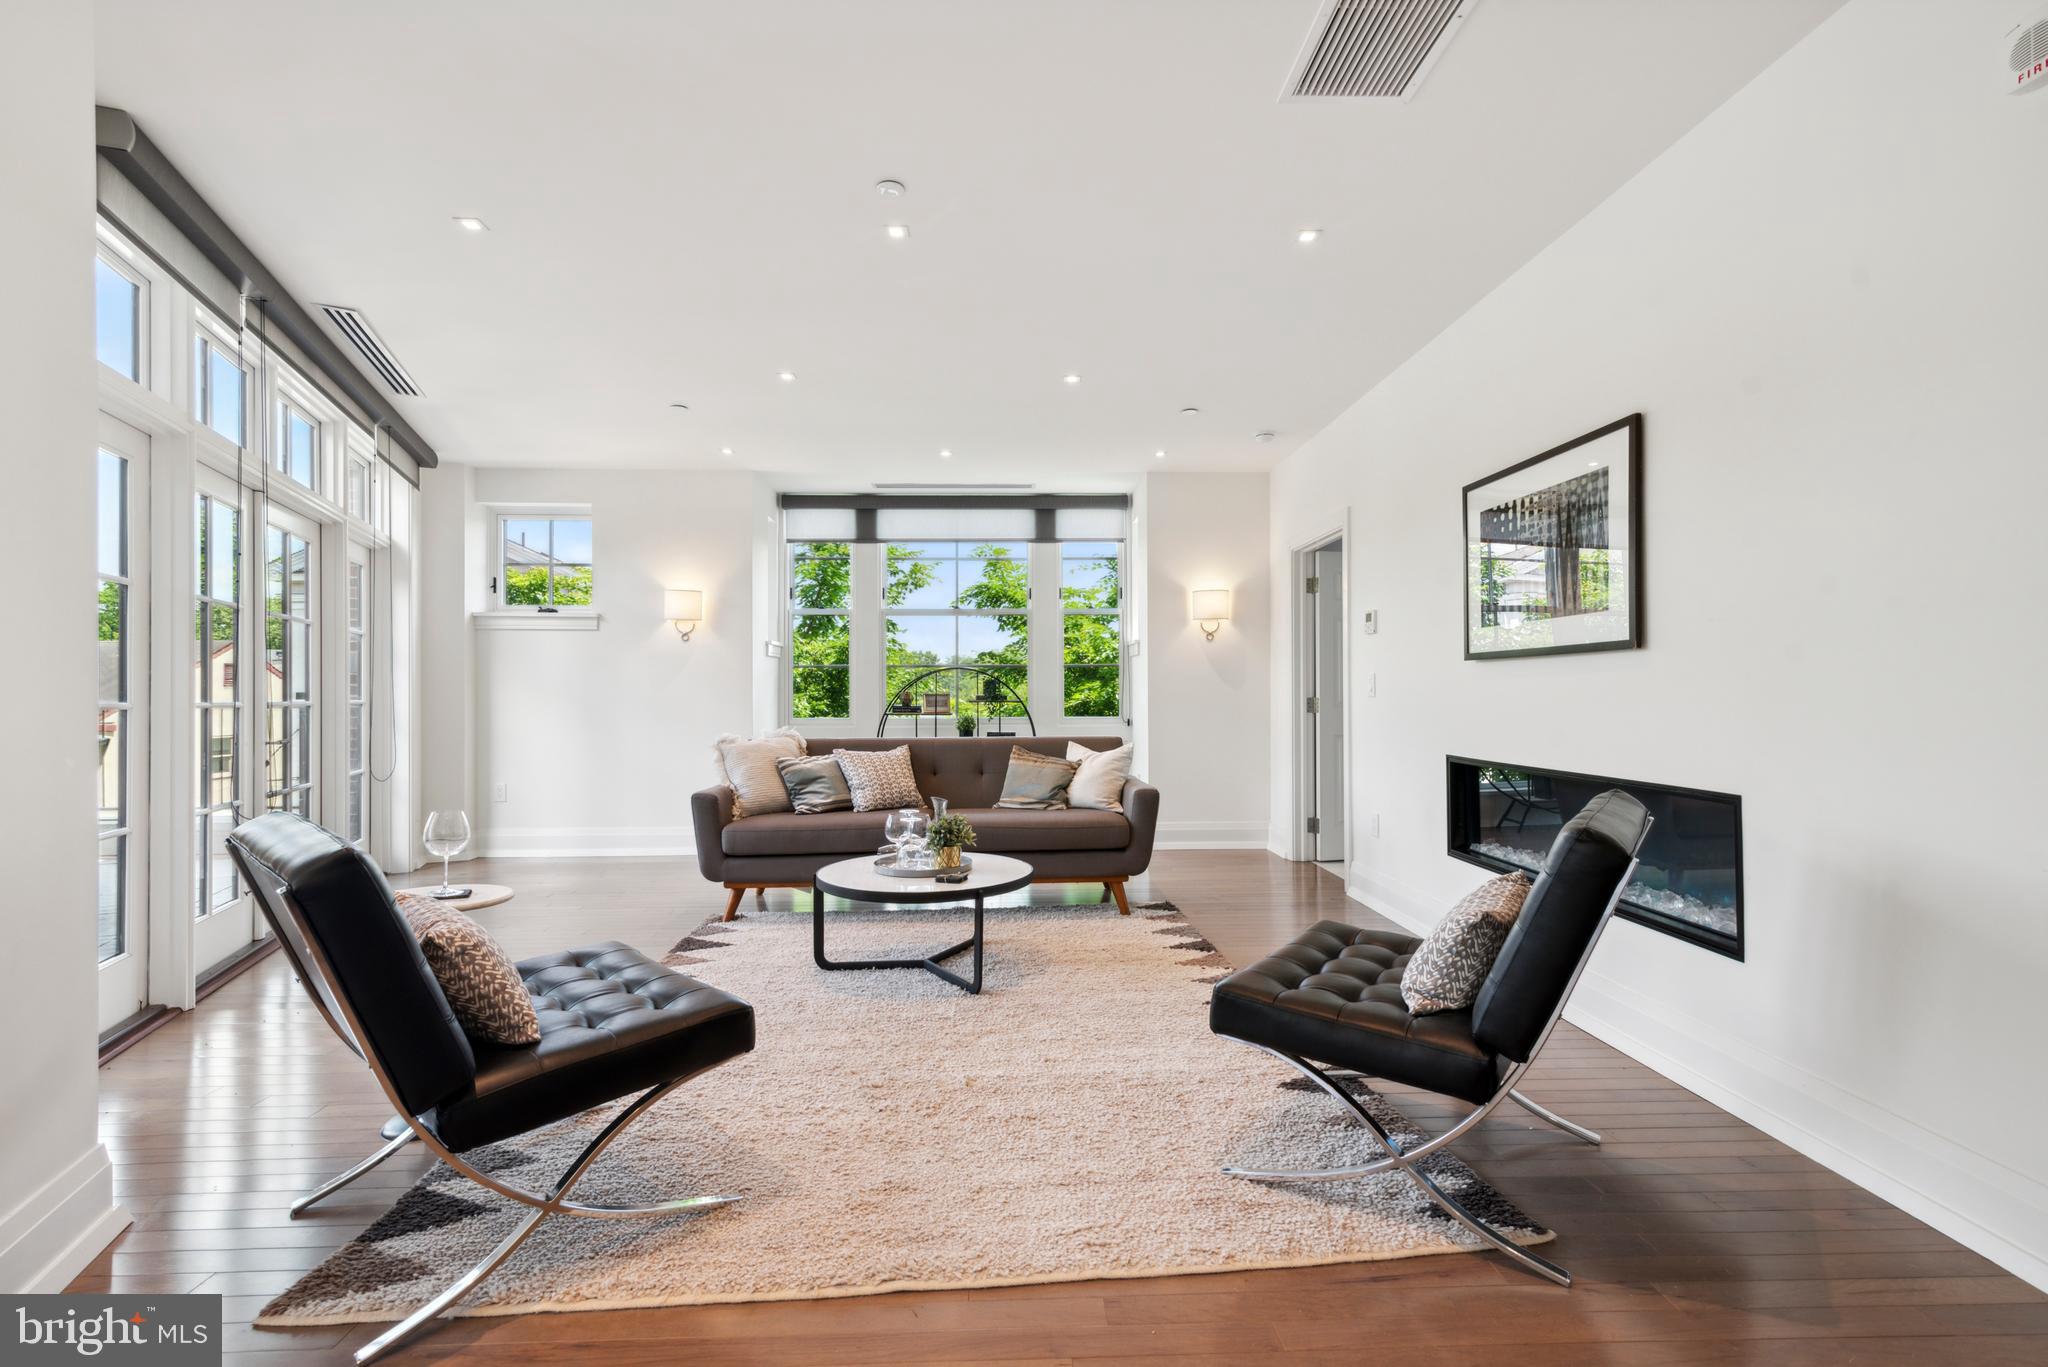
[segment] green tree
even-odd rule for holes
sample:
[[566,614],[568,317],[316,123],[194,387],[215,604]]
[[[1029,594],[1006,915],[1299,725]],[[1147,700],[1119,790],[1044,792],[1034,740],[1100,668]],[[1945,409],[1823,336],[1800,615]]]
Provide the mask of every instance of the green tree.
[[1092,575],[1092,581],[1062,585],[1064,711],[1067,716],[1115,717],[1121,714],[1121,647],[1120,616],[1083,615],[1093,612],[1121,612],[1120,560],[1114,556],[1093,560],[1068,562],[1067,567]]

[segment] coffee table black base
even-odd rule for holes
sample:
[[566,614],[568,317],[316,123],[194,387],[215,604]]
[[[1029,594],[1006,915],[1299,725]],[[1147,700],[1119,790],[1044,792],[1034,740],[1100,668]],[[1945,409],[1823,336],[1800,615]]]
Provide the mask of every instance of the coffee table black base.
[[[984,933],[984,900],[980,893],[974,895],[974,926],[971,938],[923,958],[909,959],[832,960],[826,956],[824,894],[814,883],[812,890],[813,944],[814,961],[822,969],[831,971],[908,968],[922,969],[972,994],[979,994],[982,986],[985,944]],[[973,968],[971,981],[939,965],[940,961],[972,949]]]

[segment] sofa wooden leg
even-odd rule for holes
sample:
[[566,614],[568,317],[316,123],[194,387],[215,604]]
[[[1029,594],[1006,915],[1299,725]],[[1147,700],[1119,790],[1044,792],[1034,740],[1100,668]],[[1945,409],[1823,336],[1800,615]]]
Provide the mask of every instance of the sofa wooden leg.
[[729,885],[729,898],[722,919],[729,922],[736,918],[737,911],[747,891],[745,886]]
[[756,887],[754,891],[758,907],[765,908],[765,887]]
[[1119,909],[1119,914],[1127,916],[1131,914],[1131,908],[1127,898],[1124,879],[1117,879],[1107,883],[1106,887],[1113,897]]

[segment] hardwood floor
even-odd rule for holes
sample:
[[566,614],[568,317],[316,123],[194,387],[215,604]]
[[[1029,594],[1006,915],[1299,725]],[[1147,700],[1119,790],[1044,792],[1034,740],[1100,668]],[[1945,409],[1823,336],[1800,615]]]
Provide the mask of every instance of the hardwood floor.
[[[748,1305],[454,1320],[394,1362],[665,1363],[1152,1362],[1335,1364],[1735,1364],[2048,1363],[2048,1297],[1874,1196],[1571,1027],[1562,1026],[1530,1076],[1529,1095],[1606,1135],[1597,1151],[1506,1107],[1457,1150],[1501,1190],[1560,1233],[1546,1253],[1578,1274],[1574,1289],[1554,1288],[1485,1253],[1276,1271]],[[387,1112],[367,1071],[331,1036],[275,954],[102,1070],[102,1130],[135,1223],[72,1287],[223,1294],[228,1353],[235,1364],[345,1362],[376,1326],[257,1331],[248,1324],[258,1308],[377,1216],[428,1164],[408,1151],[296,1222],[284,1213],[289,1199],[369,1152]],[[682,860],[472,861],[457,878],[514,885],[517,899],[480,916],[515,957],[613,936],[655,952],[723,909],[724,893]],[[1254,852],[1169,852],[1130,888],[1134,900],[1173,899],[1234,964],[1258,957],[1316,918],[1372,920],[1328,873]],[[1444,1125],[1462,1108],[1390,1087],[1400,1107],[1427,1125]],[[1097,888],[1034,888],[1036,900],[1094,900]]]

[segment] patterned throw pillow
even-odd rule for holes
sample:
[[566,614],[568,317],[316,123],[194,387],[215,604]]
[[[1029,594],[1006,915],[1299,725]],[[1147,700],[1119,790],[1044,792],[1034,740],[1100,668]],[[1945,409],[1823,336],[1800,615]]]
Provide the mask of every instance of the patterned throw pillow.
[[1491,879],[1460,901],[1426,937],[1403,970],[1399,988],[1411,1013],[1418,1015],[1465,1009],[1473,1004],[1520,911],[1532,884],[1524,874],[1510,873]]
[[418,940],[427,961],[466,1034],[498,1044],[529,1045],[540,1041],[539,1023],[532,999],[516,969],[495,941],[476,921],[444,902],[404,892],[396,894],[397,905]]
[[778,759],[777,769],[795,813],[803,814],[851,810],[853,806],[852,794],[844,772],[836,756],[826,755]]
[[792,810],[790,800],[776,767],[778,759],[803,756],[808,748],[805,738],[792,728],[784,728],[752,741],[731,733],[718,737],[715,748],[718,781],[731,787],[735,793],[733,817],[737,819],[747,816]]
[[904,745],[888,751],[834,751],[832,757],[838,761],[851,793],[853,810],[861,812],[925,807],[925,800],[918,789],[908,747]]
[[1079,765],[1068,791],[1068,804],[1074,808],[1122,813],[1121,795],[1132,768],[1133,746],[1127,744],[1105,751],[1097,751],[1070,741],[1065,757]]
[[1014,745],[1002,792],[994,806],[1001,808],[1046,809],[1064,809],[1068,807],[1068,790],[1079,768],[1077,762],[1034,752]]

